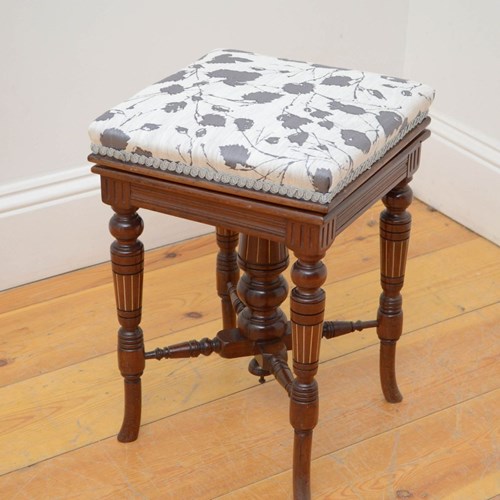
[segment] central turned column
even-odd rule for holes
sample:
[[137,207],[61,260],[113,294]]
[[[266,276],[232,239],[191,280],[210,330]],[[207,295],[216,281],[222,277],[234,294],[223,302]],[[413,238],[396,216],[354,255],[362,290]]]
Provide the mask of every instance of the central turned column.
[[[258,237],[241,234],[238,249],[238,265],[243,272],[238,284],[238,294],[246,307],[238,314],[238,326],[241,334],[250,340],[260,341],[262,352],[267,352],[267,344],[271,344],[275,341],[281,339],[286,332],[287,326],[287,318],[280,306],[287,296],[288,286],[281,274],[288,266],[288,250],[284,244]],[[253,374],[261,376],[268,375],[269,371],[262,369],[262,356],[257,356],[250,363],[249,369]]]

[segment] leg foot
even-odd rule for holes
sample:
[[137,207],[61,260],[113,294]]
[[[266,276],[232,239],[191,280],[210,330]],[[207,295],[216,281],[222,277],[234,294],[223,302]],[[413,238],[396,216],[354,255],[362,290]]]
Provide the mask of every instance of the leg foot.
[[306,431],[300,431],[294,430],[294,437],[293,464],[294,475],[293,476],[293,483],[294,499],[311,499],[310,484],[310,468],[311,462],[312,440],[313,433],[312,430]]
[[125,377],[124,382],[124,403],[124,417],[122,425],[117,438],[121,442],[131,442],[136,440],[138,436],[141,418],[141,382],[140,377]]
[[381,340],[380,345],[380,373],[382,390],[385,398],[389,403],[397,403],[401,402],[403,398],[396,381],[395,363],[396,341],[390,340]]

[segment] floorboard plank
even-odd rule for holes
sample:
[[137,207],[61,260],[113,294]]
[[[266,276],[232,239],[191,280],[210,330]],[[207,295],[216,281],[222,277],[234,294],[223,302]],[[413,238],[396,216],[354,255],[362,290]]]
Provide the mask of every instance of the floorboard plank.
[[[395,499],[408,498],[436,500],[486,500],[496,495],[500,489],[500,475],[497,462],[491,458],[497,456],[498,437],[500,417],[500,390],[496,390],[396,428],[356,444],[314,460],[312,466],[312,496],[316,499]],[[246,500],[266,498],[291,498],[291,470],[289,470],[217,498],[228,500]]]
[[[122,411],[122,383],[116,367],[115,341],[116,322],[108,263],[0,293],[0,490],[2,498],[213,498],[221,494],[241,498],[285,498],[289,496],[292,432],[288,424],[288,403],[284,392],[273,380],[261,386],[246,370],[248,359],[226,360],[216,357],[187,360],[150,361],[144,377],[144,412],[140,440],[127,445],[115,442]],[[383,402],[378,380],[378,350],[375,332],[365,331],[322,343],[320,368],[321,414],[314,441],[313,496],[319,498],[417,498],[467,500],[486,500],[500,491],[500,483],[494,467],[498,461],[498,434],[493,434],[493,418],[498,414],[500,369],[500,249],[417,201],[412,206],[414,224],[404,296],[405,326],[398,352],[398,379],[405,398],[399,406]],[[149,349],[182,340],[214,335],[219,327],[219,304],[214,289],[213,268],[216,246],[212,235],[147,252],[144,328]],[[325,260],[329,270],[326,286],[328,319],[373,319],[378,303],[378,203],[341,234]],[[173,298],[168,291],[172,281],[180,291]]]
[[[69,367],[76,372],[56,376],[52,386],[33,390],[45,396],[30,406],[26,399],[29,389],[23,394],[14,386],[8,406],[16,396],[25,405],[0,433],[3,462],[11,470],[60,454],[54,458],[0,477],[0,489],[9,494],[21,489],[27,496],[50,487],[46,482],[49,476],[63,496],[77,490],[83,498],[127,497],[135,493],[152,498],[212,498],[285,471],[289,468],[291,453],[291,430],[288,425],[288,405],[282,389],[275,382],[243,390],[233,378],[241,377],[244,370],[220,369],[211,372],[219,375],[216,385],[203,370],[220,359],[207,357],[207,363],[174,369],[169,375],[169,387],[162,387],[168,373],[149,370],[146,387],[145,420],[154,422],[143,426],[140,439],[128,445],[117,443],[114,437],[98,442],[116,431],[120,408],[118,391],[111,386],[111,373],[103,373],[96,379],[94,367],[88,367],[84,387],[77,388],[82,376],[81,369]],[[390,405],[382,400],[377,378],[378,348],[373,346],[321,364],[318,377],[321,389],[320,423],[315,432],[314,457],[320,457],[491,391],[498,387],[500,336],[497,326],[500,305],[496,305],[408,334],[399,352],[399,380],[406,399],[399,405]],[[471,343],[470,333],[480,321],[482,334]],[[179,379],[181,387],[171,393]],[[86,442],[90,445],[72,451]],[[223,471],[214,479],[214,471]],[[239,392],[226,396],[236,388]],[[491,409],[484,408],[486,417]]]

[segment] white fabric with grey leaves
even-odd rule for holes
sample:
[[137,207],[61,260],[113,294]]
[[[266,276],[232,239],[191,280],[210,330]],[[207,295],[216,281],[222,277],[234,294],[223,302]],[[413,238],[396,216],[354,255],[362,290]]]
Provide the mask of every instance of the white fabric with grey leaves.
[[376,161],[425,118],[434,96],[434,90],[426,85],[394,77],[277,58],[236,50],[217,50],[210,53],[184,69],[144,89],[131,98],[99,116],[91,125],[89,131],[93,153],[113,157],[122,161],[203,179],[320,203],[327,203],[347,185]]

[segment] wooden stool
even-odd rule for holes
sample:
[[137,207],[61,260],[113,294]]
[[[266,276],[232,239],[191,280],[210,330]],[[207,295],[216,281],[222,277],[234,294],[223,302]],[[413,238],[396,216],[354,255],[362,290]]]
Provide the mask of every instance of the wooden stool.
[[[269,57],[241,51],[218,50],[144,90],[100,116],[90,127],[93,171],[101,176],[102,200],[115,210],[109,226],[115,240],[110,249],[120,330],[118,334],[119,367],[125,382],[125,416],[118,440],[128,442],[137,439],[141,412],[141,377],[147,359],[194,357],[215,352],[225,358],[252,356],[249,371],[260,377],[273,375],[290,396],[290,420],[295,432],[293,463],[294,496],[301,499],[310,498],[310,471],[312,432],[318,420],[318,389],[316,381],[321,337],[329,338],[375,326],[380,340],[380,378],[385,399],[394,403],[402,400],[395,378],[395,348],[402,331],[402,300],[400,292],[403,285],[411,219],[407,209],[413,197],[408,184],[418,166],[422,141],[429,137],[427,112],[435,93],[428,86],[398,78]],[[217,258],[217,291],[222,303],[223,328],[211,339],[194,340],[146,352],[140,326],[143,276],[143,245],[138,239],[144,228],[138,210],[140,207],[216,226],[219,251]],[[376,319],[363,322],[324,322],[325,293],[322,288],[327,271],[322,259],[339,233],[381,197],[386,207],[380,218],[382,294]],[[289,248],[296,257],[291,274],[293,282],[290,322],[280,307],[289,290],[281,273],[287,268]],[[287,350],[292,350],[293,374],[287,362]]]

